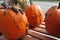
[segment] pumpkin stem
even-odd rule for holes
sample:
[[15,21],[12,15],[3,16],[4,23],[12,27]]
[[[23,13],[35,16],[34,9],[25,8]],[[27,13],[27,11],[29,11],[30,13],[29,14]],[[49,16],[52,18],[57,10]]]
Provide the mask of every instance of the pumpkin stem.
[[60,3],[59,1],[58,10],[60,7]]
[[33,4],[32,0],[29,0],[31,5],[33,5]]
[[24,14],[22,9],[19,9],[19,11],[22,13],[20,14]]
[[10,8],[15,12],[18,13],[18,9],[17,9],[14,7]]
[[7,2],[3,2],[1,5],[5,8],[3,9],[6,9],[10,7],[5,3]]

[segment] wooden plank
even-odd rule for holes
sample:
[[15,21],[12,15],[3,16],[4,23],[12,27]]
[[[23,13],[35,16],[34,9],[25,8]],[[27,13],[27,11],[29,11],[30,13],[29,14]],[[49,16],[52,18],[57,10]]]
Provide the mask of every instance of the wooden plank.
[[60,38],[58,38],[45,34],[38,32],[34,31],[30,29],[28,30],[28,34],[29,34],[36,37],[40,39],[47,40],[60,40]]
[[42,22],[38,27],[46,29],[45,24],[45,22]]
[[0,35],[0,40],[8,40],[3,34],[1,37]]
[[45,22],[40,23],[43,25],[45,25]]
[[[23,37],[23,40],[40,40],[38,39],[37,39],[29,35],[25,35],[27,36]],[[8,40],[3,34],[1,37],[0,35],[0,40]]]
[[25,40],[40,40],[38,39],[37,39],[29,35],[26,36],[22,39]]
[[39,27],[45,29],[46,29],[45,25],[42,24],[37,27]]
[[36,30],[34,31],[40,32],[47,33],[46,29],[40,28],[41,27],[37,27],[33,29],[30,30]]

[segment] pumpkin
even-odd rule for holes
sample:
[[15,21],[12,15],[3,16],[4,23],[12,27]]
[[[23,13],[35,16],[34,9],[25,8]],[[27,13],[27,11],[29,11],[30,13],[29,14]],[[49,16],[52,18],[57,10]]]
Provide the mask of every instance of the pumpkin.
[[[0,5],[0,9],[4,7]],[[2,35],[1,31],[0,33],[0,37]]]
[[[49,34],[54,35],[52,36],[60,37],[60,30],[59,32],[60,28],[60,8],[59,10],[60,6],[59,7],[55,6],[52,6],[52,7],[48,9],[48,12],[47,10],[45,17],[46,15],[45,20],[46,30],[47,30]],[[59,5],[60,5],[60,4],[59,3]]]
[[[5,35],[5,37],[7,37],[8,39],[10,39],[10,40],[16,40],[18,39],[21,38],[26,35],[26,31],[27,31],[26,29],[27,29],[27,26],[26,26],[27,25],[27,19],[24,13],[22,14],[22,12],[19,11],[17,12],[16,10],[14,11],[14,10],[12,10],[13,9],[13,7],[9,9],[0,9],[0,24],[1,26],[0,26],[0,30],[2,34]],[[16,6],[15,7],[18,10],[18,7]],[[16,11],[16,12],[15,12]]]
[[43,13],[40,7],[38,6],[40,5],[35,4],[33,5],[28,5],[25,9],[24,11],[27,17],[28,21],[30,25],[30,27],[34,28],[39,25],[40,25],[43,20],[43,14],[42,16]]

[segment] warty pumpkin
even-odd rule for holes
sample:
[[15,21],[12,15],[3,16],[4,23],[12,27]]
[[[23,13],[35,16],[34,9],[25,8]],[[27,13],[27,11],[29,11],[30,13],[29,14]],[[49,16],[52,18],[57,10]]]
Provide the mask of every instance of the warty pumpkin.
[[24,11],[27,17],[28,21],[30,25],[30,27],[34,28],[39,25],[40,25],[43,20],[43,14],[42,10],[39,5],[35,4],[31,5],[28,5],[25,9]]
[[[4,7],[0,5],[0,9]],[[1,31],[0,33],[0,37],[2,35]]]
[[[5,37],[7,37],[8,39],[10,39],[10,40],[17,40],[17,39],[21,38],[26,35],[26,31],[28,31],[26,30],[27,28],[26,28],[26,25],[27,25],[27,19],[24,13],[20,12],[17,7],[15,9],[17,9],[17,10],[14,10],[14,7],[11,8],[10,9],[0,9],[0,24],[1,26],[0,26],[0,30],[2,34],[5,35]],[[18,10],[18,11],[17,11]]]
[[45,19],[45,23],[47,32],[52,35],[58,37],[60,37],[60,30],[59,32],[60,28],[60,8],[59,10],[60,6],[60,2],[59,5],[59,7],[55,6],[52,6],[52,7],[48,9],[48,12],[47,10],[45,17],[46,15]]

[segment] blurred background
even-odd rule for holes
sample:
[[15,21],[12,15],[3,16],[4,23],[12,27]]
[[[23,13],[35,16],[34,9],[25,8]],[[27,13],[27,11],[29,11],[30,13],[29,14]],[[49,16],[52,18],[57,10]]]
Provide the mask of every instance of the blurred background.
[[[43,12],[44,17],[45,19],[45,14],[48,9],[52,6],[58,6],[60,0],[32,0],[34,4],[38,4],[41,8]],[[0,0],[0,4],[1,3],[5,0]],[[8,1],[9,0],[7,0],[7,1]]]
[[[45,14],[50,7],[53,6],[58,6],[60,0],[33,0],[34,5],[35,4],[38,4],[41,8],[43,12],[43,15],[45,15]],[[44,17],[45,19],[45,16]]]

